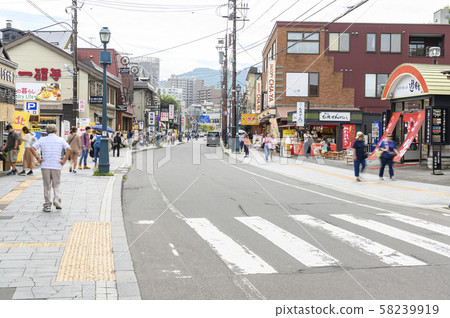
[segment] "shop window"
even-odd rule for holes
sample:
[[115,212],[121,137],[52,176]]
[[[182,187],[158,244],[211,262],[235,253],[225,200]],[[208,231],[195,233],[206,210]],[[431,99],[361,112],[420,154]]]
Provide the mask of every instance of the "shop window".
[[401,34],[381,34],[380,49],[381,52],[386,53],[401,53]]
[[332,52],[349,52],[350,50],[350,38],[349,33],[329,33],[329,51]]
[[365,77],[365,97],[368,98],[381,98],[382,93],[385,85],[388,79],[389,74],[366,74]]
[[319,73],[286,73],[286,97],[315,97],[319,96]]
[[318,33],[300,32],[288,32],[287,39],[287,53],[294,54],[319,54],[320,46],[319,41],[320,37]]
[[367,33],[366,36],[366,52],[376,52],[376,34],[374,33]]

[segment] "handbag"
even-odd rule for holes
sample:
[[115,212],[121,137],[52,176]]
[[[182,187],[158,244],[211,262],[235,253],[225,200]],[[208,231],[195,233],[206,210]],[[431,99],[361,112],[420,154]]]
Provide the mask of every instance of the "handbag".
[[395,157],[396,156],[395,152],[390,152],[388,153],[389,155],[390,160],[391,159]]

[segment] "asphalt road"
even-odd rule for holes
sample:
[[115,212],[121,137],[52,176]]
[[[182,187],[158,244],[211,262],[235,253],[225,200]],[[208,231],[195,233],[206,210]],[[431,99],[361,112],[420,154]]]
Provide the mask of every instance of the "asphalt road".
[[[136,153],[133,166],[123,184],[123,205],[126,231],[141,293],[142,299],[450,299],[450,218],[437,212],[417,209],[369,200],[274,174],[255,167],[231,164],[227,155],[220,159],[215,148],[201,147],[200,164],[192,143],[171,148]],[[158,168],[158,163],[167,162]]]

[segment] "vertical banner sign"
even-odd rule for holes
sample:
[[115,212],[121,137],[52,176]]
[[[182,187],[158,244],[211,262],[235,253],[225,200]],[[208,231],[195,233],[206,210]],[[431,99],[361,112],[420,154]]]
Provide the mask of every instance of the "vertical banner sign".
[[[27,128],[29,123],[30,113],[28,112],[14,111],[14,116],[13,120],[11,124],[14,130],[21,134],[22,130],[22,129],[25,125]],[[22,161],[22,156],[24,147],[24,143],[22,143],[19,147],[19,152],[17,158],[17,163],[23,162]]]
[[149,112],[148,115],[148,122],[150,126],[154,126],[155,124],[155,112]]
[[431,138],[432,144],[447,144],[447,139],[448,141],[447,134],[447,108],[442,108],[434,107],[431,111],[430,122]]
[[[417,123],[417,120],[419,113],[406,113],[404,114],[403,115],[403,120],[407,133],[408,134],[414,128]],[[418,135],[417,133],[414,137],[413,142],[418,143]]]
[[431,143],[432,137],[432,112],[431,107],[426,107],[425,110],[425,138],[424,143],[430,145]]
[[270,60],[268,63],[268,76],[267,80],[268,102],[268,107],[270,108],[275,106],[275,87],[276,77],[276,64],[275,60]]
[[169,119],[174,119],[174,105],[172,104],[170,105],[169,106]]
[[382,138],[381,137],[376,147],[372,153],[369,157],[368,160],[372,160],[376,159],[376,151],[380,146],[381,142],[386,139],[386,137],[387,133],[391,133],[393,132],[400,117],[401,113],[399,112],[395,112],[394,114],[393,112],[389,122],[384,131]]
[[278,127],[277,120],[276,118],[272,118],[271,120],[270,118],[270,122],[272,130],[272,134],[276,134],[276,137],[279,137],[279,132]]
[[405,140],[398,151],[398,155],[394,157],[393,161],[396,162],[400,161],[400,160],[406,152],[409,147],[415,138],[422,125],[422,124],[425,119],[425,112],[424,110],[419,112],[417,118],[416,123],[415,123],[413,128],[409,131],[407,136]]
[[372,121],[371,140],[371,151],[373,151],[378,143],[380,139],[381,135],[382,122],[380,121]]
[[79,100],[79,112],[84,112],[85,110],[85,101],[83,100]]
[[256,112],[258,115],[261,111],[262,93],[262,82],[261,80],[257,80],[256,83]]
[[297,121],[296,126],[299,127],[304,127],[305,123],[305,102],[297,102]]
[[348,149],[352,147],[353,142],[355,139],[356,129],[356,125],[343,125],[342,136],[343,136],[342,147],[344,149]]
[[439,151],[433,150],[433,170],[440,170],[442,169],[441,160],[441,151]]
[[382,131],[381,129],[382,134],[384,134],[387,128],[388,123],[389,119],[391,116],[391,111],[389,110],[387,110],[382,112]]
[[169,117],[167,112],[162,112],[161,115],[161,121],[163,121],[167,122]]

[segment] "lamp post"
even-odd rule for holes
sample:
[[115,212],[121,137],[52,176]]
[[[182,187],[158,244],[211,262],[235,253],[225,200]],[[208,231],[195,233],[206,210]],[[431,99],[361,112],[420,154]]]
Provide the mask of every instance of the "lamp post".
[[238,154],[240,152],[239,133],[239,116],[240,118],[239,111],[239,102],[241,87],[239,84],[237,84],[236,89],[236,95],[237,93],[236,100],[236,119],[235,117],[236,123],[235,121],[236,131],[235,150]]
[[107,27],[103,27],[100,32],[100,39],[104,46],[104,51],[100,51],[100,63],[103,67],[103,86],[102,109],[102,136],[100,142],[99,172],[100,173],[109,173],[110,164],[109,163],[108,137],[107,130],[107,66],[111,64],[111,53],[106,50],[107,44],[109,43],[111,34]]

